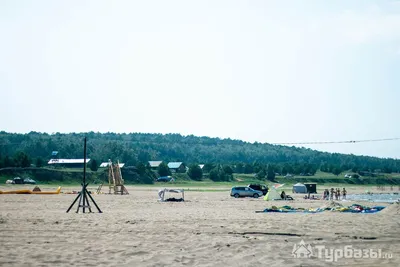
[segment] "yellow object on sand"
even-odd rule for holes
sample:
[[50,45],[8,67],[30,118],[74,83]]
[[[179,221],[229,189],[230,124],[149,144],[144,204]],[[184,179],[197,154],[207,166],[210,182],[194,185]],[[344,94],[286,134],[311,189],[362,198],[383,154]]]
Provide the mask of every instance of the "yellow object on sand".
[[41,191],[32,191],[32,194],[59,194],[61,190],[61,186],[60,185],[56,191],[46,191],[48,192],[44,191],[45,192]]
[[350,210],[348,209],[350,208],[343,207],[342,208],[338,208],[338,210],[341,212]]
[[26,189],[19,190],[7,191],[0,191],[0,194],[59,194],[61,190],[61,186],[60,185],[56,191],[49,191],[45,192],[41,191],[34,191]]

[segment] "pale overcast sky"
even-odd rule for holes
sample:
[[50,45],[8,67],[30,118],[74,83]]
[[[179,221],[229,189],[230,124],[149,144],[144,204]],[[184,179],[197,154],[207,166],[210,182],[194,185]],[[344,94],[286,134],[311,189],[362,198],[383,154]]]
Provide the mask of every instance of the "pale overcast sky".
[[[0,7],[0,130],[11,132],[75,132],[90,131],[176,133],[264,142],[333,141],[400,137],[400,87],[400,2],[379,0],[305,1],[243,1],[199,1],[152,1],[148,0],[114,1],[42,1],[0,0]],[[308,147],[325,151],[400,158],[400,141],[352,144],[316,145]]]

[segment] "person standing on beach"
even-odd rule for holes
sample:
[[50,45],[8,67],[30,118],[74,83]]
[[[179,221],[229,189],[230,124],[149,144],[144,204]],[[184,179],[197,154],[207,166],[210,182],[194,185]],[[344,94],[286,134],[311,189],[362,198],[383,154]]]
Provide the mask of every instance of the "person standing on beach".
[[334,195],[335,191],[334,188],[331,188],[330,193],[330,199],[333,200]]
[[340,201],[341,193],[340,188],[337,188],[338,201],[339,199]]
[[326,200],[329,200],[329,189],[326,189]]
[[347,192],[345,188],[344,187],[342,191],[343,199],[346,199]]

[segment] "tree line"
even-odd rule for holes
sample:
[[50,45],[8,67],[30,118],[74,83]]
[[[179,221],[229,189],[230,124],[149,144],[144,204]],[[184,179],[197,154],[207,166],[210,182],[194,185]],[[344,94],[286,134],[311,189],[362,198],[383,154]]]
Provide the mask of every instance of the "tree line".
[[11,167],[44,166],[51,157],[52,151],[58,151],[59,158],[83,158],[83,137],[88,137],[87,147],[88,157],[97,163],[105,162],[109,159],[118,160],[128,166],[146,165],[149,160],[161,160],[165,162],[176,161],[185,162],[189,167],[200,163],[205,165],[202,172],[207,173],[216,180],[229,180],[232,173],[256,173],[258,177],[272,178],[275,174],[313,175],[318,169],[336,174],[346,170],[351,170],[355,172],[367,172],[372,173],[378,170],[385,173],[400,172],[400,160],[322,152],[304,148],[257,143],[251,143],[238,140],[205,137],[187,136],[174,134],[125,133],[121,134],[113,133],[56,133],[52,134],[32,132],[26,134],[10,133],[2,131],[0,135],[0,168]]

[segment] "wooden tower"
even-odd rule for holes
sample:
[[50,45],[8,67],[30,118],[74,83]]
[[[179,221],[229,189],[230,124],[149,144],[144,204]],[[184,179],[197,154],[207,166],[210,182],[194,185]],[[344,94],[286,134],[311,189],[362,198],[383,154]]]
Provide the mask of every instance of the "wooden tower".
[[123,195],[125,194],[129,194],[129,193],[124,185],[124,181],[122,177],[121,170],[119,166],[119,161],[115,164],[114,165],[110,159],[109,161],[109,166],[108,164],[109,172],[108,176],[109,184],[109,193],[112,194],[119,194]]

